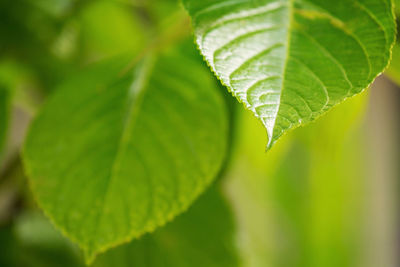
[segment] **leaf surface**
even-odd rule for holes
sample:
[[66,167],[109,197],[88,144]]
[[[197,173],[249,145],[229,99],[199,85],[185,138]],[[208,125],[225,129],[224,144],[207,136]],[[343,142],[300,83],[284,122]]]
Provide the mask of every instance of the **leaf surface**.
[[227,135],[227,114],[225,104],[212,77],[199,61],[181,51],[171,51],[165,55],[148,57],[138,64],[133,71],[126,72],[127,60],[115,59],[98,65],[63,85],[48,102],[31,126],[24,149],[24,158],[32,189],[40,205],[56,226],[84,249],[88,262],[92,261],[96,254],[116,245],[129,241],[164,224],[186,209],[217,175],[225,155]]
[[186,212],[164,228],[158,230],[151,235],[147,235],[126,245],[121,246],[102,255],[94,262],[94,267],[106,267],[114,265],[120,267],[138,266],[145,267],[202,267],[206,266],[211,267],[232,267],[239,266],[238,256],[235,246],[235,239],[236,229],[233,220],[232,213],[225,200],[214,186],[208,191]]
[[[213,267],[232,267],[239,266],[238,254],[234,244],[236,229],[230,208],[219,190],[214,185],[192,205],[187,212],[179,216],[165,227],[131,242],[120,246],[100,255],[90,267],[129,267],[133,266],[148,267],[202,267],[206,266]],[[0,245],[1,251],[7,251],[0,260],[6,266],[22,266],[27,267],[56,266],[79,267],[85,266],[76,247],[63,237],[52,226],[41,214],[30,212],[25,212],[18,218],[14,228],[8,231],[12,233],[0,232]]]
[[387,65],[390,58],[390,51],[395,39],[395,27],[392,2],[388,0],[341,0],[335,1],[315,0],[183,0],[185,6],[192,18],[196,41],[202,54],[218,77],[240,101],[262,121],[268,132],[268,149],[287,131],[314,120],[345,99],[359,93],[371,83],[378,74],[382,72]]

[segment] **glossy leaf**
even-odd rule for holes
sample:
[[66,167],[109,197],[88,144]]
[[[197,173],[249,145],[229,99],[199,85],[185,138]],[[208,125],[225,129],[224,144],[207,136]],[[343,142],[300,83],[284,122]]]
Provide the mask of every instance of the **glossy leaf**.
[[318,0],[207,0],[203,1],[193,0],[183,0],[184,4],[192,17],[196,41],[203,55],[215,73],[236,97],[262,121],[268,132],[268,149],[287,131],[314,120],[345,99],[359,93],[371,83],[378,74],[382,72],[388,63],[395,35],[392,0],[340,0],[336,1]]
[[24,157],[33,192],[44,211],[61,230],[84,249],[88,261],[92,261],[96,254],[116,245],[129,241],[164,224],[186,209],[211,182],[220,169],[225,154],[227,135],[227,119],[226,108],[216,83],[199,61],[180,50],[162,56],[148,57],[137,64],[133,71],[127,71],[127,60],[115,59],[99,65],[71,80],[62,86],[45,106],[32,125],[25,144]]

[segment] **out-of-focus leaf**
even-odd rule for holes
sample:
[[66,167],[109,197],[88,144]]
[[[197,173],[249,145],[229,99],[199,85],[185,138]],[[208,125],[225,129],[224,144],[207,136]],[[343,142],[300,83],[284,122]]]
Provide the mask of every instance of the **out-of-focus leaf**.
[[390,67],[389,67],[385,73],[391,80],[395,82],[400,86],[400,45],[398,44],[396,44],[393,49],[392,59]]
[[36,79],[45,91],[53,89],[53,87],[70,68],[69,62],[63,61],[52,51],[52,47],[61,30],[62,24],[59,20],[46,12],[34,4],[32,0],[17,0],[15,1],[0,1],[0,60],[8,59],[12,59],[30,68]]
[[211,266],[220,267],[232,267],[239,266],[238,256],[236,251],[234,238],[236,233],[231,212],[226,203],[217,190],[213,187],[192,206],[187,213],[180,216],[174,221],[163,228],[150,235],[147,235],[140,239],[114,249],[99,257],[94,264],[95,267],[107,267],[111,265],[121,267],[137,266],[146,267],[185,267],[189,266],[198,267]]
[[267,130],[269,142],[268,149],[287,131],[314,120],[347,98],[361,92],[383,71],[389,61],[391,48],[395,38],[395,28],[392,0],[340,0],[336,1],[318,0],[261,0],[257,1],[245,0],[183,0],[184,4],[192,17],[196,40],[201,51],[215,73],[236,97],[262,121]]
[[400,45],[399,41],[400,35],[400,0],[396,0],[394,1],[396,9],[395,7],[395,9],[397,17],[397,42],[393,49],[392,54],[392,58],[391,63],[389,67],[386,71],[385,73],[389,78],[400,86]]
[[1,160],[2,153],[6,138],[8,126],[10,109],[10,102],[11,96],[10,91],[6,89],[0,85],[0,158]]
[[[239,266],[239,260],[234,242],[236,230],[231,212],[224,198],[216,187],[212,187],[184,214],[180,216],[173,222],[152,234],[146,235],[136,240],[113,249],[98,257],[91,267],[108,267],[112,266],[123,267],[133,266],[148,267],[174,267],[199,266],[232,267]],[[26,213],[18,219],[15,229],[0,232],[0,254],[0,263],[5,267],[36,267],[59,266],[78,267],[85,266],[76,247],[58,233],[43,216],[35,213]],[[8,251],[4,256],[1,252]]]
[[55,17],[61,17],[67,13],[73,6],[77,1],[73,0],[30,0],[29,3],[37,7],[51,15]]
[[41,214],[33,212],[28,212],[23,214],[19,217],[13,230],[13,236],[14,250],[11,256],[12,266],[41,267],[55,266],[66,267],[84,267],[85,265],[82,260],[78,249],[59,234]]
[[196,57],[182,49],[178,51],[170,51],[164,55],[145,58],[131,70],[127,70],[127,60],[116,59],[100,64],[63,85],[48,102],[33,123],[27,138],[24,151],[25,166],[29,175],[32,189],[39,204],[59,229],[83,248],[88,261],[93,260],[96,254],[109,248],[131,240],[164,224],[186,209],[211,182],[219,171],[225,155],[227,139],[227,117],[226,106],[211,75]]
[[33,73],[31,69],[24,64],[18,61],[11,59],[3,59],[0,64],[0,80],[4,87],[8,89],[12,93],[12,98],[13,106],[21,107],[25,110],[32,112],[35,110],[39,101],[40,97],[39,98],[40,93],[36,87],[37,82],[35,81]]
[[113,55],[124,52],[136,53],[146,45],[146,38],[145,33],[139,22],[138,15],[135,11],[116,1],[102,1],[94,1],[86,6],[80,17],[81,27],[81,36],[85,51],[92,57],[103,57]]
[[151,18],[156,24],[156,26],[160,26],[163,27],[162,23],[163,24],[166,18],[170,16],[180,8],[180,0],[156,0],[152,1],[143,1],[143,2],[150,14]]

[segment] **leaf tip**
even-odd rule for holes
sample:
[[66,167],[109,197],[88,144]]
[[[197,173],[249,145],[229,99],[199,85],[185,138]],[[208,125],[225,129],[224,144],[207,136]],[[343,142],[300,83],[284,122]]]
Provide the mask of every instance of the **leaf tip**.
[[269,152],[276,142],[276,140],[270,137],[268,138],[268,142],[266,146],[266,150],[264,151]]
[[92,265],[95,260],[97,256],[97,252],[94,250],[89,248],[85,248],[83,249],[84,259],[86,266],[88,266]]

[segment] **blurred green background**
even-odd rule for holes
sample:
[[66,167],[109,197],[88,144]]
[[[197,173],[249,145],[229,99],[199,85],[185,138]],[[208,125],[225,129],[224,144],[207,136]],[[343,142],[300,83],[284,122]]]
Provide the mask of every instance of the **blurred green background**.
[[[95,262],[96,266],[199,266],[354,267],[400,267],[399,197],[400,159],[399,150],[400,125],[398,118],[400,107],[400,88],[394,84],[400,81],[400,52],[398,44],[394,50],[392,67],[386,72],[390,79],[382,75],[364,94],[348,100],[315,123],[288,134],[267,154],[264,149],[268,138],[261,124],[221,87],[221,91],[229,103],[232,116],[231,154],[224,170],[213,188],[197,201],[189,211],[152,235],[148,235],[103,255]],[[0,180],[0,266],[84,266],[79,250],[52,227],[37,208],[28,188],[21,164],[19,152],[29,122],[45,100],[58,84],[91,63],[125,52],[138,53],[158,43],[159,37],[168,31],[172,43],[191,38],[189,19],[176,0],[0,0],[0,127]],[[1,135],[6,133],[5,143]]]

